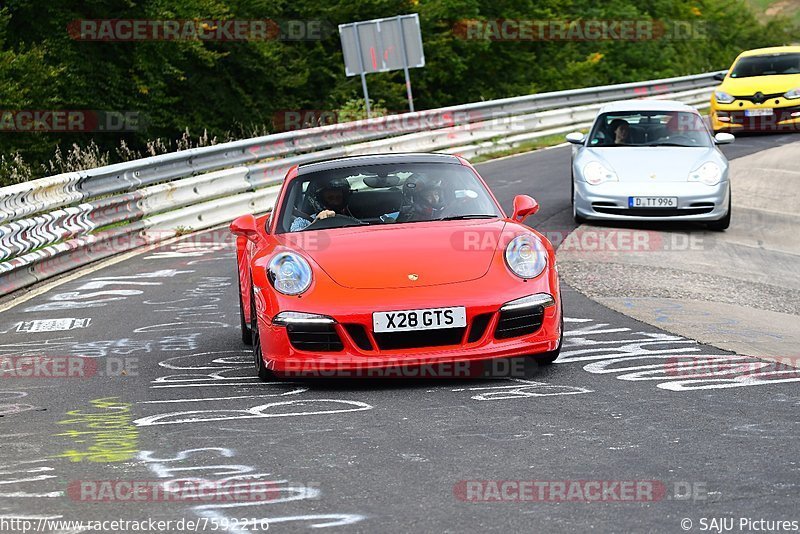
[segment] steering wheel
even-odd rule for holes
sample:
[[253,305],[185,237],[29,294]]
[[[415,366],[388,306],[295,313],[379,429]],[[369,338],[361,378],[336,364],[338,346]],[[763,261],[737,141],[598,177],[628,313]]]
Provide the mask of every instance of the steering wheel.
[[317,230],[333,228],[339,228],[353,226],[360,226],[365,224],[365,223],[356,218],[339,214],[323,219],[317,219],[305,228],[302,230]]
[[469,203],[476,200],[468,197],[454,198],[442,211],[438,216],[438,218],[450,217],[469,212],[464,209]]

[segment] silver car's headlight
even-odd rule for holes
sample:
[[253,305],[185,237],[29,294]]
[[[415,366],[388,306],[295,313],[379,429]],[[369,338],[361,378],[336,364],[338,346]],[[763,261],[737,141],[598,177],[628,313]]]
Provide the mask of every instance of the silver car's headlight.
[[281,293],[288,295],[297,295],[302,293],[308,289],[312,281],[312,271],[308,262],[302,257],[294,253],[288,252],[284,252],[275,255],[271,260],[268,267],[267,272],[269,280],[275,289]]
[[712,162],[706,162],[697,169],[689,173],[687,180],[690,182],[699,182],[711,186],[716,185],[720,182],[722,175],[722,169],[716,164]]
[[615,172],[607,168],[597,161],[592,161],[583,167],[583,177],[586,182],[592,185],[598,185],[605,182],[612,181],[618,181],[618,178]]
[[721,91],[715,91],[714,96],[717,102],[721,104],[729,104],[734,102],[735,98],[731,95],[725,92]]
[[504,254],[506,263],[513,273],[522,278],[534,278],[541,274],[547,265],[547,252],[540,240],[530,235],[522,235],[511,240],[507,246]]
[[800,88],[796,88],[786,92],[783,96],[788,99],[796,99],[800,98]]

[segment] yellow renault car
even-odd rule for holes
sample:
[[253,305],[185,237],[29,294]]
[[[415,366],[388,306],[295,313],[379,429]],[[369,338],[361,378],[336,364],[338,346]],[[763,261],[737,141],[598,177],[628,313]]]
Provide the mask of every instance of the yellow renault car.
[[743,52],[736,59],[727,74],[719,74],[717,78],[723,82],[711,95],[710,108],[711,123],[714,132],[765,131],[787,131],[800,129],[800,45],[757,49]]

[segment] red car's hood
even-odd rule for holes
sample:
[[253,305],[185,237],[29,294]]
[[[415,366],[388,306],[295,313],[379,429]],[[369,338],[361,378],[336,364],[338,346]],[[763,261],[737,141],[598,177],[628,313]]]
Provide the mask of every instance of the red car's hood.
[[[319,231],[318,241],[322,246],[304,248],[303,253],[309,256],[338,284],[346,287],[369,289],[417,287],[461,282],[478,279],[487,273],[505,224],[503,220],[460,221],[402,224],[389,226],[349,228]],[[417,275],[417,281],[411,279],[409,275]]]

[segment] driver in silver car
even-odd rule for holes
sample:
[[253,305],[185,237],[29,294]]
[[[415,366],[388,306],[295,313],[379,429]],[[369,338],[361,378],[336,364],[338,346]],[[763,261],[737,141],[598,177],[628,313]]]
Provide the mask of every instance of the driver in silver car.
[[609,129],[612,133],[613,137],[612,145],[626,145],[630,143],[630,125],[626,120],[618,118],[611,121]]
[[296,217],[291,224],[290,231],[293,232],[299,231],[304,229],[316,221],[339,215],[343,215],[352,217],[348,205],[349,200],[352,193],[349,182],[342,178],[334,178],[317,189],[309,198],[310,203],[317,211],[313,216],[313,221],[303,217]]

